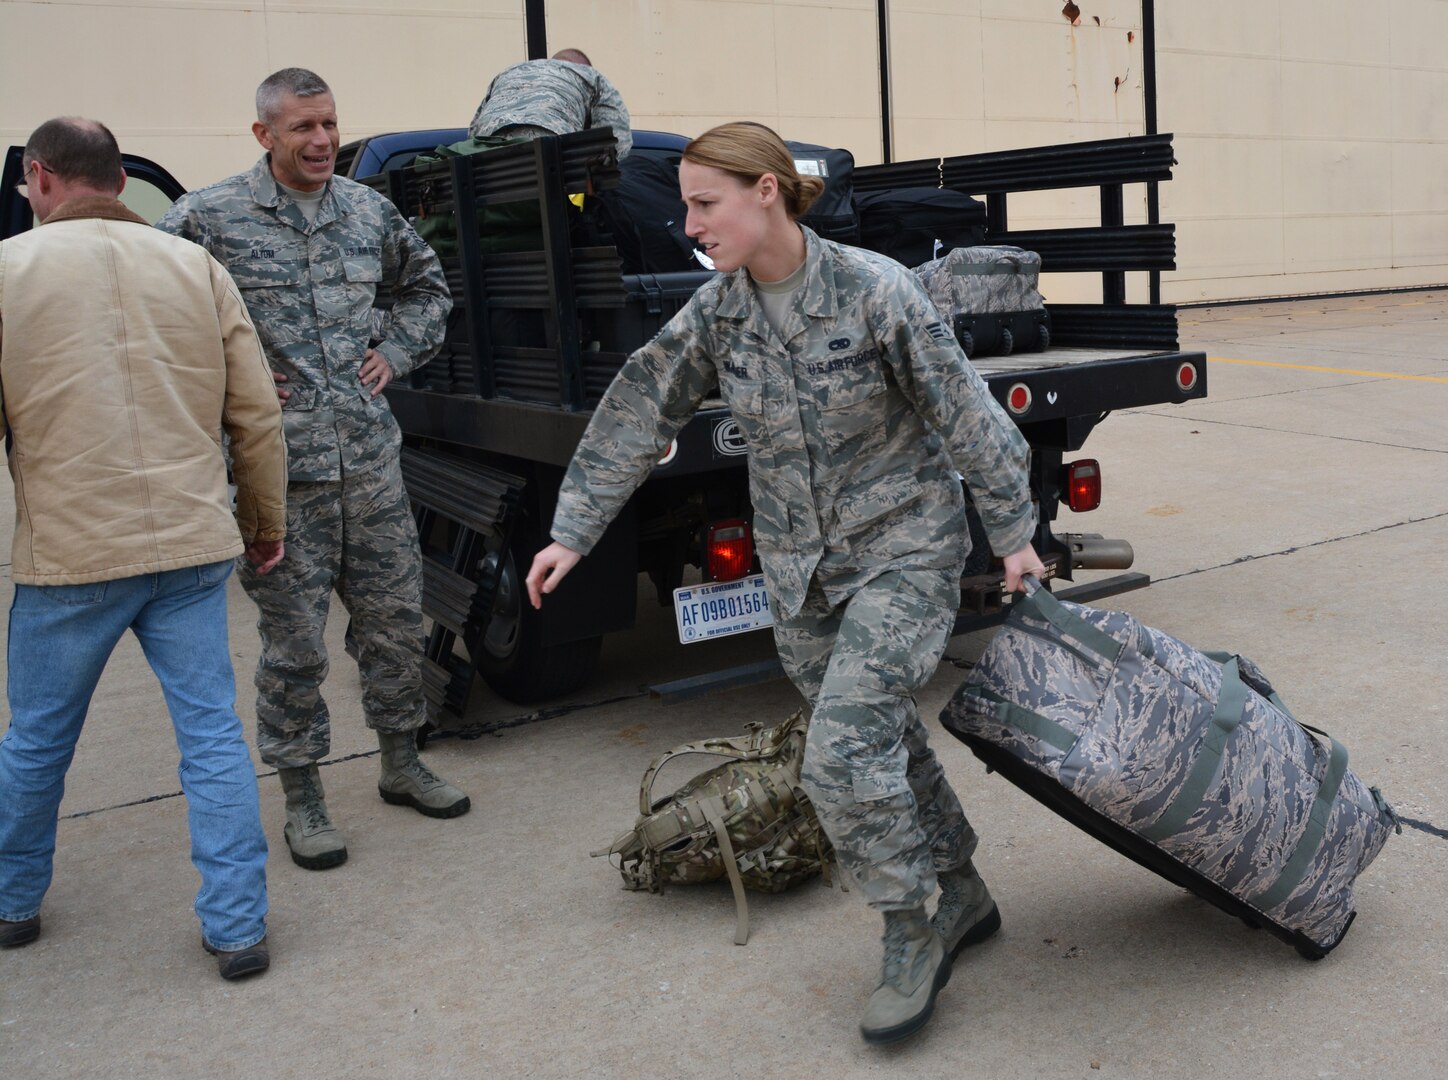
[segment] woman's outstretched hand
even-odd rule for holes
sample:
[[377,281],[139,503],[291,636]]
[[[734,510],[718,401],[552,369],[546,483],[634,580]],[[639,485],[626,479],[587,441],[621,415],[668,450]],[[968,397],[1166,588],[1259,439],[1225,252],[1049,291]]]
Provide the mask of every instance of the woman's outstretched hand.
[[1043,581],[1045,574],[1045,567],[1031,544],[1027,544],[1024,548],[1005,557],[1003,561],[1005,577],[1004,586],[1006,592],[1022,591],[1022,577],[1033,574]]
[[581,559],[582,555],[560,543],[553,542],[536,554],[526,580],[526,586],[530,602],[535,609],[541,608],[543,596],[553,591],[561,581]]

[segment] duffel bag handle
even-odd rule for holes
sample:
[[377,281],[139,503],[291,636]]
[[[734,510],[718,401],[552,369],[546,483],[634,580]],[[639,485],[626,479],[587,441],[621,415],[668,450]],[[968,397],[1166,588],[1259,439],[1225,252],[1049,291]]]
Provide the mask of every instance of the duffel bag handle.
[[1012,604],[1013,610],[1050,624],[1063,634],[1068,635],[1112,665],[1118,660],[1123,650],[1123,643],[1068,609],[1033,575],[1026,575],[1021,578],[1026,595]]
[[1225,665],[1235,658],[1239,663],[1241,679],[1260,695],[1273,703],[1276,707],[1290,718],[1296,719],[1280,697],[1266,676],[1254,662],[1245,657],[1225,651],[1207,650],[1202,654],[1221,665]]

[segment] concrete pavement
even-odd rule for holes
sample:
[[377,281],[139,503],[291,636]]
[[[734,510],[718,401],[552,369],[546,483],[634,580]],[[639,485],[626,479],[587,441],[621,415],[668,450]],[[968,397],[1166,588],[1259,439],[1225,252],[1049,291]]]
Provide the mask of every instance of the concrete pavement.
[[[1444,1001],[1448,994],[1448,794],[1442,781],[1448,718],[1442,699],[1448,577],[1448,291],[1184,311],[1182,343],[1212,355],[1208,400],[1113,415],[1085,446],[1103,465],[1105,505],[1060,527],[1129,538],[1154,586],[1105,601],[1202,647],[1229,647],[1257,659],[1301,718],[1331,731],[1351,748],[1353,766],[1412,822],[1359,881],[1356,924],[1336,953],[1315,964],[1098,845],[983,768],[933,721],[986,637],[958,637],[919,705],[982,842],[977,862],[1002,907],[1004,932],[963,956],[927,1030],[910,1043],[881,1052],[859,1041],[857,1020],[877,972],[879,921],[854,894],[810,884],[780,896],[751,896],[752,941],[734,947],[728,886],[629,894],[595,850],[632,822],[642,769],[662,749],[794,710],[798,697],[783,681],[662,708],[639,693],[642,685],[772,654],[767,634],[677,648],[670,613],[645,605],[646,626],[607,645],[600,677],[564,712],[478,739],[433,741],[426,760],[473,795],[474,811],[455,821],[433,821],[377,799],[375,743],[360,723],[356,671],[342,651],[343,616],[332,618],[334,748],[322,775],[352,858],[340,869],[312,874],[292,865],[281,840],[282,802],[276,777],[258,762],[270,861],[272,970],[260,979],[225,985],[199,944],[173,740],[157,686],[133,640],[123,642],[103,680],[69,778],[42,939],[0,955],[0,1075],[7,1080],[70,1077],[643,1077],[765,1075],[999,1077],[1441,1077],[1448,1046]],[[255,610],[233,586],[230,617],[242,715],[250,732]],[[478,689],[468,719],[488,723],[529,714]]]

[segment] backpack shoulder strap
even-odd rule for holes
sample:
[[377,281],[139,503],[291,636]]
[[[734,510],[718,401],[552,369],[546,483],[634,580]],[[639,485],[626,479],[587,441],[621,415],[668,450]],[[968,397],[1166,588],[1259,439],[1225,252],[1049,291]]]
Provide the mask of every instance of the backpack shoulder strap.
[[774,756],[781,752],[791,731],[802,719],[802,713],[797,712],[781,725],[768,729],[758,722],[749,724],[746,734],[731,738],[714,738],[673,748],[653,760],[643,776],[640,792],[640,812],[646,816],[656,809],[651,792],[656,773],[670,760],[691,754],[706,754],[739,761],[754,761]]
[[747,901],[731,840],[724,822],[725,808],[719,796],[709,796],[700,800],[700,807],[720,846],[724,864],[733,893],[736,909],[736,920],[735,945],[746,945],[749,933]]

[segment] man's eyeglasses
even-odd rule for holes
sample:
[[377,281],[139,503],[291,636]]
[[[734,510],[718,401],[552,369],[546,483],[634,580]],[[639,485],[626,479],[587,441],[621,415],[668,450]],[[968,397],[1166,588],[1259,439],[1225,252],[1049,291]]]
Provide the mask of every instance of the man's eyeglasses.
[[29,166],[33,166],[37,168],[41,171],[50,173],[56,175],[54,170],[44,163],[38,160],[32,160],[26,168],[23,179],[15,185],[14,190],[23,198],[28,200],[29,195],[28,190],[28,178],[30,170]]

